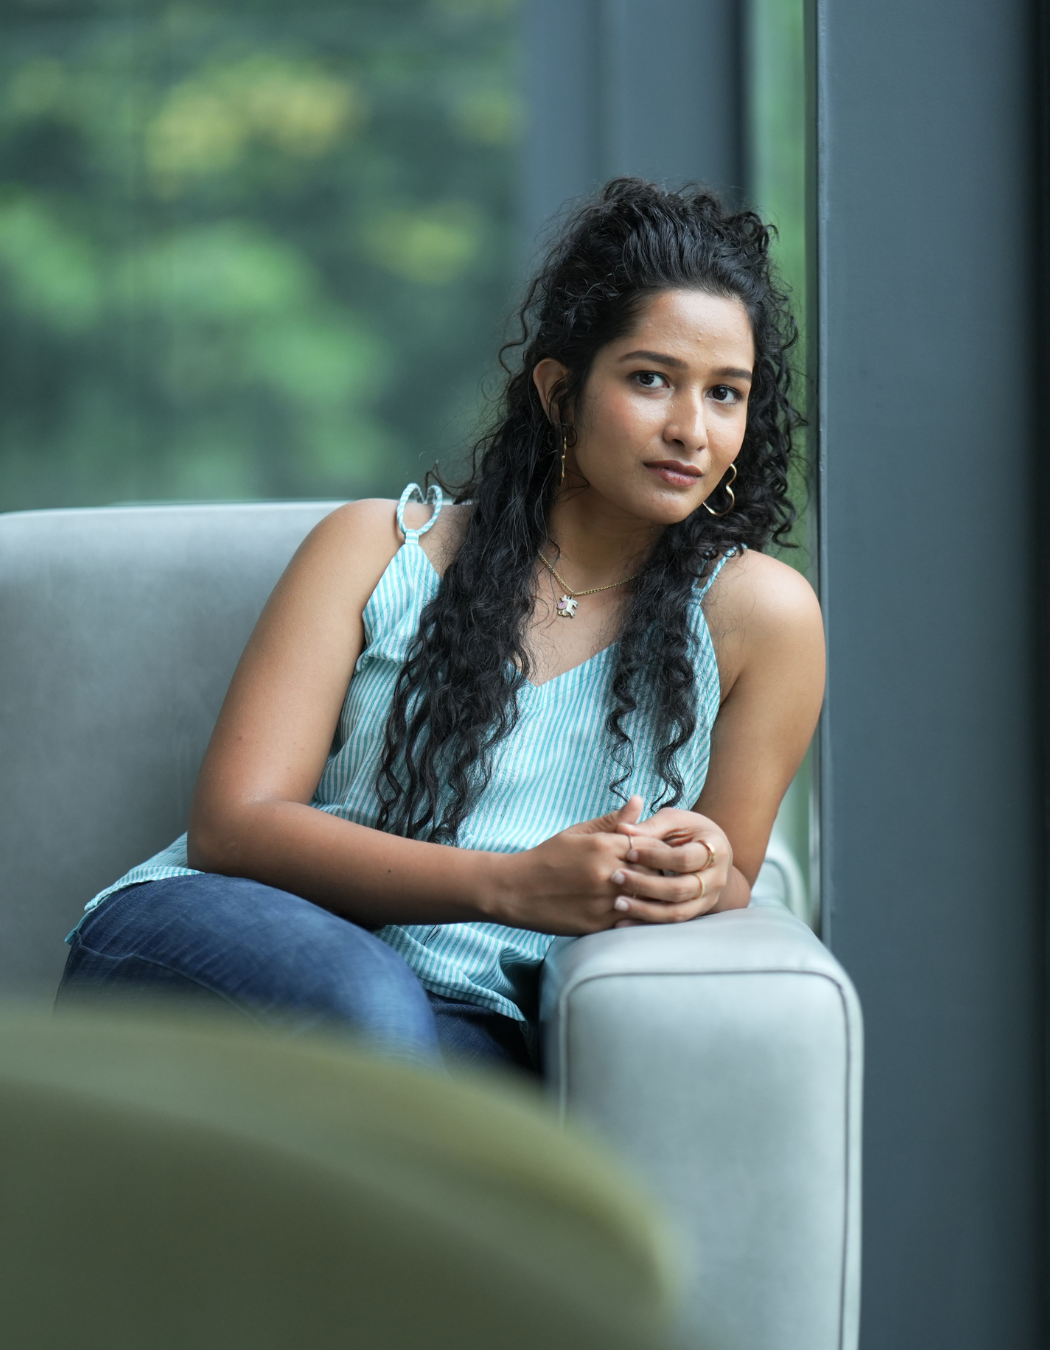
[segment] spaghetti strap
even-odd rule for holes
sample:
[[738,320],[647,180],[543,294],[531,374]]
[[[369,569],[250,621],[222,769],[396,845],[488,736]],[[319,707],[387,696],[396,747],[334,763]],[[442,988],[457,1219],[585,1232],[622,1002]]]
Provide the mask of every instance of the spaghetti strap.
[[[396,511],[396,523],[404,537],[406,543],[417,543],[420,537],[434,526],[444,504],[443,492],[439,484],[431,484],[425,498],[418,484],[412,483],[406,487],[399,500]],[[414,498],[433,507],[431,517],[417,530],[407,528],[404,519],[404,511],[407,503]]]
[[703,600],[725,564],[730,558],[742,554],[745,550],[747,545],[739,545],[730,549],[717,561],[710,574],[705,580],[699,592],[698,599]]

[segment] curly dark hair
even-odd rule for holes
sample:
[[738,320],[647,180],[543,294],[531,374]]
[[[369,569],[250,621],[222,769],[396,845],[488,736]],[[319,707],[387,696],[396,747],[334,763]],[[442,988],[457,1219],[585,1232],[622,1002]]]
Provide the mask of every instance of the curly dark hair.
[[[798,331],[769,255],[771,231],[753,211],[731,211],[715,193],[699,185],[672,192],[639,179],[619,178],[572,213],[554,240],[516,315],[521,332],[499,354],[506,378],[494,424],[475,446],[470,479],[452,489],[455,501],[473,503],[462,545],[428,606],[396,685],[377,782],[380,830],[451,844],[490,780],[493,748],[511,732],[519,717],[518,696],[532,669],[524,638],[534,602],[536,557],[548,538],[548,516],[559,486],[561,447],[597,352],[629,331],[646,299],[659,292],[683,287],[741,300],[750,316],[756,359],[743,444],[736,462],[735,507],[720,519],[701,509],[663,531],[631,590],[618,643],[607,724],[613,773],[612,792],[622,800],[634,759],[625,720],[641,706],[655,719],[663,797],[649,808],[679,803],[684,789],[675,760],[696,729],[693,642],[688,610],[697,584],[730,549],[783,541],[796,515],[786,495],[793,432],[802,420],[789,400],[791,374],[787,356]],[[563,364],[569,373],[553,394],[554,418],[548,417],[533,382],[533,368],[547,356]]]

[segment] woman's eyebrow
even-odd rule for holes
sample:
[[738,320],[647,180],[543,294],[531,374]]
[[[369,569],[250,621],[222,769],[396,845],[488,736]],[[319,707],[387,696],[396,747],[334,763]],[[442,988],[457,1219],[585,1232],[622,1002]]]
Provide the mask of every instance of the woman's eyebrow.
[[[677,369],[687,369],[687,363],[675,357],[648,350],[637,350],[626,354],[619,359],[625,361],[636,359],[645,359]],[[711,373],[717,376],[751,381],[754,372],[744,368],[730,367],[723,367]]]
[[621,362],[633,359],[647,359],[677,369],[683,369],[687,368],[687,363],[675,357],[647,350],[638,350],[626,354],[620,358]]

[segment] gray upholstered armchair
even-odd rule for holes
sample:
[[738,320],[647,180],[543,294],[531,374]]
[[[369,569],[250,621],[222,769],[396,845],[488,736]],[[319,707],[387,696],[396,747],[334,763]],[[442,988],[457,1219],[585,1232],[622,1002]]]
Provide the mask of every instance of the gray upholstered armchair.
[[[775,902],[673,928],[621,930],[556,944],[543,975],[543,1004],[549,1088],[560,1109],[588,1122],[632,1161],[676,1218],[687,1266],[686,1340],[691,1345],[738,1350],[853,1350],[858,1320],[861,1025],[856,997],[842,969],[799,920]],[[0,517],[0,993],[52,994],[65,960],[64,936],[94,892],[183,831],[195,774],[233,667],[268,592],[301,538],[329,507],[321,503],[51,511]]]

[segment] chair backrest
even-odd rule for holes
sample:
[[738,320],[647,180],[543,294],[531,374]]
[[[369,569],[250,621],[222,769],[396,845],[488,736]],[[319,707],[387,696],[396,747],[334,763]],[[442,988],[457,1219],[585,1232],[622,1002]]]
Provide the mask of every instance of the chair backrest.
[[93,894],[182,833],[199,764],[237,659],[274,583],[305,535],[336,503],[135,507],[0,514],[0,992],[54,992],[66,955],[63,938]]

